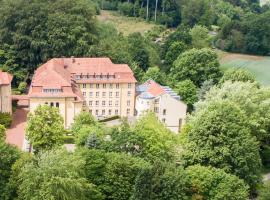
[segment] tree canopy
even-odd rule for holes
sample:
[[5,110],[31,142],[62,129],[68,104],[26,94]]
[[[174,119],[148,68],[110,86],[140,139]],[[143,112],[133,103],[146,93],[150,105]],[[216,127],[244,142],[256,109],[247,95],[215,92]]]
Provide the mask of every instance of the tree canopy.
[[19,199],[23,199],[27,200],[34,199],[64,199],[68,200],[75,199],[87,200],[88,199],[99,200],[103,199],[102,194],[98,191],[94,185],[88,182],[84,175],[84,163],[82,159],[73,155],[71,155],[64,150],[59,149],[45,152],[39,154],[37,158],[25,164],[19,175],[20,180],[21,184],[19,186]]
[[65,132],[64,127],[64,121],[62,117],[59,112],[59,108],[53,107],[46,105],[39,105],[34,111],[33,113],[28,113],[28,118],[26,130],[26,136],[29,141],[33,147],[35,151],[35,152],[39,152],[41,150],[45,150],[52,149],[53,147],[61,145],[63,142],[63,137]]
[[174,79],[176,81],[182,81],[188,79],[190,79],[197,87],[201,86],[204,81],[212,79],[214,82],[218,82],[222,74],[222,73],[219,67],[219,62],[216,53],[209,49],[205,48],[200,50],[196,49],[192,49],[187,51],[180,55],[174,63],[172,68],[171,69],[171,75]]
[[185,129],[183,137],[183,147],[184,149],[182,157],[186,166],[190,166],[188,165],[199,164],[205,166],[212,166],[217,168],[224,169],[226,173],[231,173],[242,179],[254,190],[256,185],[260,179],[260,172],[261,160],[259,154],[259,145],[256,139],[251,132],[247,125],[247,117],[243,111],[230,101],[224,101],[210,102],[206,108],[205,108],[195,112],[193,116],[189,120],[187,127]]
[[90,47],[97,42],[96,30],[97,31],[94,15],[96,14],[95,7],[91,1],[85,0],[71,1],[73,0],[61,0],[46,2],[48,1],[41,1],[29,0],[26,4],[24,0],[14,1],[9,0],[1,2],[0,15],[1,20],[0,27],[0,49],[4,51],[6,57],[2,63],[4,70],[11,72],[15,75],[15,79],[22,80],[42,63],[50,58],[65,56],[85,56],[89,54]]

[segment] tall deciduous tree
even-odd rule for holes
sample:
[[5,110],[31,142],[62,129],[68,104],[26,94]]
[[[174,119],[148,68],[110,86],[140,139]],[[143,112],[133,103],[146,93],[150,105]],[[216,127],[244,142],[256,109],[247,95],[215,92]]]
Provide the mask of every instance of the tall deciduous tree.
[[35,152],[39,152],[40,150],[44,150],[51,149],[56,146],[61,145],[63,142],[63,138],[65,130],[64,129],[64,121],[62,117],[59,112],[59,109],[55,107],[51,107],[47,105],[39,105],[34,111],[33,113],[29,113],[28,118],[28,120],[26,130],[26,136],[29,141],[33,146],[35,150]]
[[55,150],[44,152],[40,154],[32,161],[25,164],[21,171],[19,175],[20,181],[21,183],[19,187],[19,199],[29,200],[36,199],[44,200],[53,199],[62,199],[69,200],[78,199],[85,200],[89,199],[98,200],[104,199],[100,192],[96,189],[95,185],[88,182],[84,175],[84,162],[82,158],[69,153],[64,150],[60,149],[59,150]]
[[226,71],[220,81],[220,83],[224,83],[226,81],[230,81],[234,82],[236,81],[249,82],[247,81],[251,82],[255,82],[256,81],[254,75],[247,71],[242,69],[230,69]]
[[246,126],[250,128],[252,135],[256,136],[257,139],[260,143],[260,150],[262,160],[264,165],[270,165],[270,159],[269,161],[270,151],[270,143],[269,145],[270,134],[269,130],[270,118],[269,112],[270,104],[270,90],[267,88],[259,88],[256,82],[252,83],[248,82],[232,82],[228,81],[223,83],[221,87],[217,86],[213,87],[205,96],[203,101],[199,101],[196,105],[196,109],[197,111],[205,109],[212,102],[217,102],[227,100],[239,107],[243,111],[247,117],[248,122]]
[[[184,42],[180,41],[175,41],[177,42],[173,42],[170,46],[166,53],[164,62],[166,62],[164,63],[168,66],[167,68],[169,69],[173,63],[182,53],[188,49],[187,45]],[[168,69],[167,71],[169,71]]]
[[15,147],[8,144],[4,144],[6,143],[0,139],[0,199],[5,199],[8,191],[8,183],[10,178],[12,174],[12,166],[20,156],[19,150]]
[[[1,2],[0,13],[1,22],[0,27],[1,32],[0,39],[0,49],[5,48],[7,54],[11,54],[10,58],[12,58],[11,62],[5,62],[5,69],[15,74],[17,79],[18,78],[23,81],[28,72],[33,72],[40,64],[52,57],[71,56],[83,56],[87,55],[91,46],[97,42],[96,32],[95,7],[91,1],[85,0],[71,1],[73,0],[63,0],[49,1],[51,2],[29,0],[26,4],[24,0],[19,0],[15,2],[11,0]],[[20,71],[25,76],[21,76],[18,71]]]
[[245,200],[249,198],[249,188],[244,181],[238,178],[237,176],[226,173],[224,170],[218,169],[211,167],[205,167],[198,165],[194,165],[196,166],[191,166],[187,168],[187,172],[191,186],[192,185],[193,190],[192,199],[232,199]]
[[171,75],[174,79],[176,81],[182,81],[188,79],[190,79],[197,87],[201,86],[204,81],[211,79],[216,83],[221,78],[222,74],[219,64],[218,58],[216,53],[210,49],[205,48],[203,49],[198,50],[196,49],[192,49],[181,54],[178,58],[174,63],[172,68],[171,69]]
[[208,32],[209,32],[207,28],[203,26],[197,25],[196,25],[191,29],[190,34],[192,38],[192,46],[195,48],[205,48],[210,46],[210,37]]
[[178,83],[177,82],[176,89],[175,89],[178,95],[180,95],[182,101],[184,101],[188,106],[189,111],[191,111],[193,108],[194,103],[198,101],[197,92],[197,88],[191,80],[185,80]]
[[90,182],[95,184],[100,192],[107,198],[104,199],[119,200],[123,200],[130,199],[133,193],[134,189],[134,184],[138,175],[140,171],[146,169],[150,167],[150,164],[140,158],[136,158],[131,156],[124,153],[107,153],[103,151],[95,150],[83,150],[78,152],[85,160],[85,164],[84,168],[87,178]]
[[260,172],[261,162],[259,154],[259,145],[255,137],[251,135],[251,131],[247,125],[248,122],[245,113],[230,101],[221,101],[210,103],[206,108],[196,112],[194,114],[189,121],[184,133],[183,147],[184,145],[183,158],[186,165],[200,164],[206,166],[211,166],[225,170],[225,172],[234,174],[244,180],[251,188],[254,192],[256,184],[260,181]]

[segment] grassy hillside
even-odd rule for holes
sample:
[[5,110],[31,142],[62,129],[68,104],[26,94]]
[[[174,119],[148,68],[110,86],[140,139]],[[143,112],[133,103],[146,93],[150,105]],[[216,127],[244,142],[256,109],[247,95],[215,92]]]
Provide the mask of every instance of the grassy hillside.
[[269,86],[270,86],[270,57],[254,56],[239,54],[231,53],[219,52],[220,60],[222,68],[224,69],[233,68],[231,67],[238,68],[242,68],[247,70],[254,74],[258,81],[264,85]]
[[101,10],[101,11],[100,15],[97,16],[98,20],[102,21],[103,22],[113,23],[117,28],[119,32],[121,32],[125,35],[127,35],[134,32],[138,32],[143,33],[149,30],[158,25],[152,23],[148,23],[142,19],[135,18],[131,17],[122,16],[117,13],[118,12],[113,11],[109,11]]

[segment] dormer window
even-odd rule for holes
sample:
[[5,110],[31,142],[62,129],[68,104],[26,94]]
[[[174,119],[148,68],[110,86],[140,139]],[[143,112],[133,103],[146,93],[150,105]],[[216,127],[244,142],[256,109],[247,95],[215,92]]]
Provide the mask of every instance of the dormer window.
[[64,91],[61,89],[43,89],[43,92],[46,93],[60,93]]

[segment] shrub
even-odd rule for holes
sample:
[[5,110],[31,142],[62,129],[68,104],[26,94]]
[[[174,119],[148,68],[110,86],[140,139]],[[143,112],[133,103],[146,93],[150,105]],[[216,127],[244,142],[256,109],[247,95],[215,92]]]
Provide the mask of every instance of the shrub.
[[64,144],[75,144],[75,137],[72,135],[67,135],[63,137]]
[[8,113],[1,113],[0,111],[0,124],[2,124],[6,128],[10,127],[12,120],[12,118],[10,114]]
[[107,0],[103,1],[103,3],[101,5],[101,9],[108,10],[117,10],[117,2],[115,2],[105,1]]
[[98,121],[100,122],[106,122],[111,121],[117,119],[121,118],[120,117],[116,115],[116,116],[109,117],[101,120]]
[[134,14],[134,8],[132,3],[125,2],[120,4],[119,3],[118,8],[119,12],[123,15],[128,16],[133,16]]
[[25,82],[20,82],[19,86],[18,87],[18,91],[21,93],[25,93],[27,88],[27,83]]

